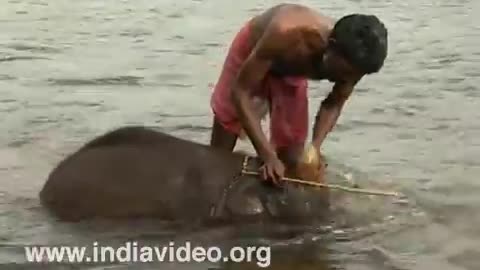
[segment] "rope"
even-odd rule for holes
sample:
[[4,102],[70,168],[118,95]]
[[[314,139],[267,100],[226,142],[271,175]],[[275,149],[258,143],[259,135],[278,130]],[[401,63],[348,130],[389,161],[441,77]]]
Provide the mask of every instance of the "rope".
[[[399,196],[402,196],[398,193],[394,192],[389,192],[374,190],[356,188],[352,188],[339,185],[325,184],[307,181],[299,179],[284,177],[282,180],[289,182],[297,183],[317,187],[334,189],[352,193],[356,193],[372,195],[401,197]],[[259,176],[260,174],[261,173],[244,170],[243,170],[242,174],[248,175],[252,175]]]

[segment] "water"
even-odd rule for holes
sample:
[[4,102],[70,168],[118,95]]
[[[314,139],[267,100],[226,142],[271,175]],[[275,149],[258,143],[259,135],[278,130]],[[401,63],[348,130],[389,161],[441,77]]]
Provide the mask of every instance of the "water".
[[[348,209],[348,226],[330,228],[329,232],[296,234],[290,237],[285,232],[273,237],[255,236],[255,232],[272,228],[253,228],[241,233],[228,227],[196,232],[174,233],[169,226],[156,223],[132,224],[116,229],[110,224],[83,224],[76,226],[59,223],[44,213],[38,203],[37,194],[53,166],[65,155],[87,140],[107,130],[126,124],[155,125],[172,134],[200,142],[208,142],[211,120],[208,103],[212,84],[216,81],[229,43],[236,32],[250,16],[280,1],[130,1],[4,0],[0,12],[0,176],[0,262],[5,269],[23,268],[22,246],[40,244],[84,244],[92,241],[121,242],[127,238],[150,242],[175,237],[231,243],[232,239],[267,243],[275,247],[271,269],[429,269],[480,270],[480,216],[479,212],[480,134],[478,102],[480,21],[477,15],[480,4],[474,0],[336,1],[300,1],[333,17],[353,12],[375,13],[385,22],[389,30],[390,48],[388,61],[380,74],[370,76],[361,82],[345,109],[334,132],[329,135],[323,150],[338,175],[350,173],[364,187],[376,186],[401,191],[408,196],[408,203],[399,204],[387,199],[351,195],[343,198],[342,206]],[[331,87],[328,83],[311,83],[311,113],[312,118],[320,101]],[[251,269],[251,264],[202,264],[172,265],[184,269]],[[151,269],[149,265],[128,266],[114,265],[113,269]]]

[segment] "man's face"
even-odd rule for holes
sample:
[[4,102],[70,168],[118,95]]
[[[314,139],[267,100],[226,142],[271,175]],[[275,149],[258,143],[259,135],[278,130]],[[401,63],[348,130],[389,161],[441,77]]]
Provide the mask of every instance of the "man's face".
[[329,46],[323,56],[322,60],[326,76],[329,81],[334,82],[346,82],[357,81],[365,74],[351,64],[342,56]]

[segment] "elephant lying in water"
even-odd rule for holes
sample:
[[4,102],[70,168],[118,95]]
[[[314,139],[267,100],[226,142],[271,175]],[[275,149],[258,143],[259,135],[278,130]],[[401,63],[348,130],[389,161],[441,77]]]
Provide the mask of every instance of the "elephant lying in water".
[[324,217],[328,208],[328,200],[324,193],[316,189],[286,183],[282,188],[275,187],[255,176],[242,174],[242,169],[257,171],[262,163],[256,158],[247,159],[244,154],[219,150],[206,145],[178,138],[167,134],[143,127],[134,126],[121,128],[107,133],[89,142],[64,160],[52,171],[40,194],[41,203],[63,221],[76,221],[94,218],[154,218],[189,221],[205,219],[236,220],[278,220],[290,222],[312,221]]

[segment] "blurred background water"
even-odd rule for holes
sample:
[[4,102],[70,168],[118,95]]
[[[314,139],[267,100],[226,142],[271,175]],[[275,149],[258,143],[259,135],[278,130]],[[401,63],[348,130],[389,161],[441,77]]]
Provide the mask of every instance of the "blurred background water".
[[[171,232],[171,228],[157,224],[130,225],[117,231],[106,225],[72,227],[55,221],[40,210],[37,195],[49,172],[60,159],[90,138],[118,126],[131,124],[152,125],[177,136],[207,143],[210,135],[211,115],[209,99],[231,40],[247,19],[280,1],[172,1],[131,1],[3,0],[0,10],[0,264],[7,269],[40,266],[24,265],[22,245],[84,243],[92,239],[119,240],[135,237],[148,241],[150,233],[156,237]],[[394,1],[353,0],[325,1],[306,0],[295,2],[308,5],[332,17],[358,12],[377,14],[389,29],[389,55],[383,71],[363,80],[346,106],[337,126],[326,141],[323,151],[339,174],[354,174],[361,185],[364,178],[376,185],[387,185],[408,195],[411,203],[402,208],[385,203],[358,204],[356,196],[350,201],[351,213],[363,213],[366,220],[377,211],[384,220],[381,230],[369,225],[370,233],[342,238],[334,227],[333,238],[316,243],[317,235],[308,234],[280,240],[256,238],[276,247],[271,269],[459,269],[480,270],[480,183],[477,178],[480,172],[480,119],[478,86],[480,71],[480,37],[479,0],[414,0]],[[320,102],[332,85],[323,83],[311,83],[310,117],[313,117]],[[249,269],[249,265],[181,264],[172,267],[186,269]],[[203,231],[196,235],[208,235],[210,239],[221,239],[230,228]],[[151,269],[151,265],[112,265],[116,269]],[[156,270],[168,266],[158,264]]]

